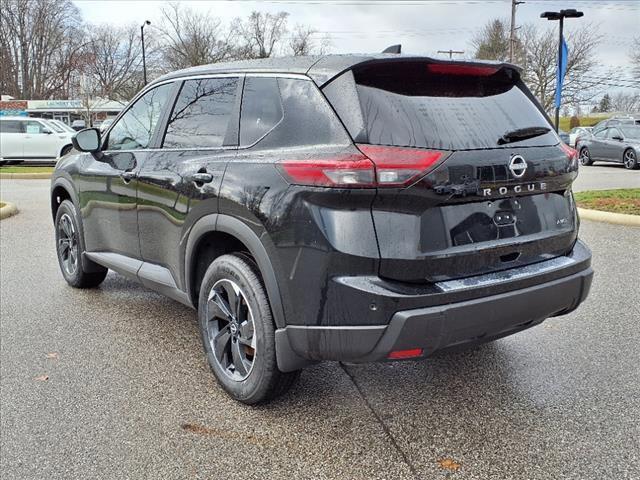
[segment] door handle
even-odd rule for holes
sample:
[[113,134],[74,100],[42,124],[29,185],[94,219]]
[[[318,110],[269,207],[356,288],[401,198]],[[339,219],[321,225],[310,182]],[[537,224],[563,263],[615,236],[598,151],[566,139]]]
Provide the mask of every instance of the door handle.
[[210,183],[213,179],[213,175],[209,173],[203,172],[199,172],[192,175],[191,178],[192,181],[198,184]]
[[133,179],[137,177],[137,175],[135,172],[131,171],[125,171],[120,174],[120,175],[124,182],[127,183],[131,181]]

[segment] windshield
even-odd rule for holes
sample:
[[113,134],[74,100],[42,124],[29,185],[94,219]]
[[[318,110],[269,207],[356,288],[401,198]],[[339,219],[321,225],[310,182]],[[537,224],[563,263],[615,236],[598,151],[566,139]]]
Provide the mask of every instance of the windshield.
[[621,130],[623,134],[625,139],[633,139],[640,140],[640,126],[636,127],[621,127],[620,130]]
[[58,125],[56,123],[51,121],[47,121],[46,123],[49,128],[54,131],[58,133],[64,133],[64,130]]
[[[460,73],[454,64],[451,72],[447,70],[448,64],[438,65],[437,70],[424,63],[410,62],[405,64],[389,63],[361,69],[354,72],[365,127],[367,131],[369,143],[376,144],[455,150],[493,148],[497,146],[497,140],[507,133],[524,129],[549,129],[550,125],[545,117],[505,71],[489,67],[468,67]],[[534,145],[555,145],[558,139],[552,131],[532,138],[523,138],[511,143]]]

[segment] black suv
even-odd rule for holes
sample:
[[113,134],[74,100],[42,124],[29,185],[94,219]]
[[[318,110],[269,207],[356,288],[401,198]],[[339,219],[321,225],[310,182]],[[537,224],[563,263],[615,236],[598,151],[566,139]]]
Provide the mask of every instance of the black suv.
[[303,367],[321,360],[360,362],[424,358],[442,350],[494,340],[574,310],[587,297],[592,277],[589,249],[578,240],[578,220],[570,187],[578,169],[576,152],[560,142],[544,112],[523,83],[518,69],[510,64],[446,61],[422,57],[389,55],[285,58],[201,66],[166,75],[144,88],[102,136],[96,128],[83,130],[73,139],[76,151],[59,161],[52,180],[51,202],[60,267],[68,284],[81,288],[98,286],[110,268],[197,310],[204,349],[216,379],[235,398],[248,404],[267,400],[288,389]]

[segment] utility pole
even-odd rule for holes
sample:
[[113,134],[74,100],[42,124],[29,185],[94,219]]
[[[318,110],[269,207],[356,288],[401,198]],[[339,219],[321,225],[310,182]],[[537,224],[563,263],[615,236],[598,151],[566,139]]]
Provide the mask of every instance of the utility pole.
[[142,24],[141,29],[141,37],[142,51],[143,69],[143,73],[144,85],[148,84],[147,83],[146,59],[145,52],[144,28],[144,26],[149,25],[152,23],[148,20],[147,20]]
[[463,54],[466,52],[462,51],[455,51],[451,49],[449,50],[438,50],[437,53],[444,53],[448,54],[450,59],[452,59],[453,54]]
[[516,10],[518,5],[525,3],[524,1],[512,0],[511,11],[510,37],[509,44],[509,62],[513,63],[514,50],[514,46],[516,39],[515,40],[516,20]]

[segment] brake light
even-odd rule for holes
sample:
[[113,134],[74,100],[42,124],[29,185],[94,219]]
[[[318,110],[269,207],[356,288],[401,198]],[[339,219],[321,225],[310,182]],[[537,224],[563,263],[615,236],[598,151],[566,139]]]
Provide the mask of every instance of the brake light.
[[443,156],[443,151],[428,150],[415,148],[407,148],[383,146],[364,144],[358,144],[357,147],[375,164],[377,185],[381,187],[406,186],[418,178],[423,176],[435,167],[437,163]]
[[406,186],[432,170],[443,156],[445,152],[413,148],[405,148],[358,144],[361,154],[352,154],[330,159],[298,160],[283,160],[277,164],[282,173],[294,184],[343,188],[365,188]]
[[560,142],[560,146],[563,151],[567,156],[569,160],[573,162],[573,161],[577,160],[578,156],[578,152],[573,148],[567,145],[563,142]]
[[469,76],[481,76],[479,77],[494,75],[499,69],[499,68],[488,66],[467,65],[453,64],[427,64],[427,68],[430,73]]

